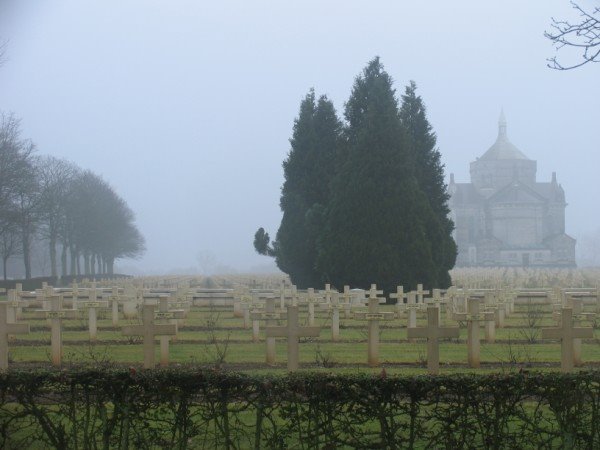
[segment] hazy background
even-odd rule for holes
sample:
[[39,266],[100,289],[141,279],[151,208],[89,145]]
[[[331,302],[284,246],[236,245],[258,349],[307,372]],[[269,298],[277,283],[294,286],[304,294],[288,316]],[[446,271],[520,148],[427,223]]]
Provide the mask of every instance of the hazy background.
[[[599,129],[600,65],[588,65],[574,71],[558,72],[547,68],[545,59],[556,54],[550,42],[542,36],[552,17],[575,18],[568,0],[430,1],[204,1],[162,0],[47,1],[0,0],[0,38],[9,39],[8,61],[0,70],[0,108],[22,117],[23,135],[35,141],[40,153],[64,157],[105,177],[136,213],[138,226],[146,238],[148,251],[141,260],[118,263],[123,270],[150,273],[174,271],[257,270],[273,267],[271,258],[256,255],[251,244],[255,230],[262,225],[274,236],[280,223],[279,194],[283,179],[281,165],[289,149],[288,141],[299,103],[310,87],[328,95],[341,113],[355,77],[372,57],[379,55],[401,94],[409,80],[415,80],[426,103],[448,173],[454,172],[457,182],[469,182],[469,162],[482,155],[495,141],[500,107],[505,107],[510,140],[530,158],[538,161],[538,180],[549,181],[554,170],[567,195],[567,232],[580,240],[577,254],[594,259],[589,237],[600,236],[600,150]],[[582,7],[597,5],[598,1],[580,0]]]

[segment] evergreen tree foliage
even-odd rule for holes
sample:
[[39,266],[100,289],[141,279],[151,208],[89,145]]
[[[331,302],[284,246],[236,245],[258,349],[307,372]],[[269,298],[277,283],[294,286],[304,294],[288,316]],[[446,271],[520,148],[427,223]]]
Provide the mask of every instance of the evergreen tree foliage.
[[344,155],[332,184],[331,198],[325,213],[325,219],[319,241],[318,268],[326,280],[338,287],[348,284],[354,287],[368,288],[373,281],[386,291],[393,291],[399,284],[412,289],[419,283],[434,286],[436,272],[431,243],[428,238],[426,224],[436,219],[425,194],[420,188],[414,173],[414,162],[404,130],[399,118],[397,101],[390,76],[385,72],[378,58],[374,58],[356,79],[345,109],[346,126]]
[[427,235],[432,245],[432,256],[436,267],[435,287],[443,288],[450,287],[451,279],[448,272],[455,264],[457,249],[451,234],[454,228],[454,224],[449,217],[449,209],[448,204],[449,196],[444,179],[444,169],[439,151],[436,147],[436,136],[426,116],[426,109],[421,97],[416,94],[416,83],[413,81],[406,87],[400,110],[400,119],[405,131],[414,164],[414,173],[420,188],[425,194],[436,217],[435,221],[426,222]]
[[331,101],[324,95],[317,100],[312,89],[301,102],[299,115],[294,124],[293,134],[290,140],[291,149],[283,165],[285,180],[282,189],[280,204],[283,216],[273,247],[269,247],[269,236],[262,228],[256,231],[254,245],[258,253],[275,256],[278,267],[290,275],[292,282],[302,288],[320,285],[322,278],[320,272],[316,269],[317,241],[322,225],[325,208],[329,201],[329,186],[335,167],[336,150],[341,128],[341,124]]

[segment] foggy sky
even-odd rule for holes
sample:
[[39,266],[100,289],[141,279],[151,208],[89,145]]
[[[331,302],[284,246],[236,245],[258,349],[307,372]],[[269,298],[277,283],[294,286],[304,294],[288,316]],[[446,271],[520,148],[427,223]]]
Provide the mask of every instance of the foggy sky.
[[[66,158],[103,176],[135,211],[139,228],[147,241],[147,254],[138,261],[124,261],[119,265],[155,273],[197,265],[196,252],[213,253],[220,264],[246,271],[270,263],[271,258],[257,255],[252,246],[253,233],[261,225],[274,237],[280,221],[279,196],[283,178],[281,164],[288,152],[292,126],[301,100],[311,87],[332,99],[341,116],[354,79],[370,59],[379,54],[400,95],[409,80],[415,80],[427,106],[448,176],[453,171],[457,182],[469,182],[469,164],[495,142],[500,107],[504,107],[510,140],[530,158],[538,161],[538,181],[549,181],[554,170],[568,197],[566,232],[577,238],[600,228],[599,125],[600,65],[588,65],[574,71],[560,72],[547,69],[545,59],[556,53],[542,32],[549,29],[550,17],[574,17],[568,0],[428,1],[194,1],[190,0],[36,1],[0,1],[0,38],[9,38],[8,61],[0,70],[0,110],[12,111],[22,119],[23,133],[37,144],[39,153]],[[581,0],[588,7],[598,2]]]

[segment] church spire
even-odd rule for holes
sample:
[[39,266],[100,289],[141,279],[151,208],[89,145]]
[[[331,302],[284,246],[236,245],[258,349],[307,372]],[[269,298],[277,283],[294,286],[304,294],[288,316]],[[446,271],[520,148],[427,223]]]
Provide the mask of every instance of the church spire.
[[499,139],[507,139],[507,131],[506,133],[507,126],[503,108],[501,108],[501,111],[498,124],[499,125],[498,138]]

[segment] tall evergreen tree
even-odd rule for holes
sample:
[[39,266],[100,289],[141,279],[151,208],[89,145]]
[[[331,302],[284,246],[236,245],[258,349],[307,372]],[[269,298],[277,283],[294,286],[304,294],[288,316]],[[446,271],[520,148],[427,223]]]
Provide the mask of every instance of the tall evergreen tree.
[[273,247],[269,246],[269,235],[261,228],[256,232],[254,244],[257,252],[275,257],[279,268],[290,275],[292,281],[300,287],[317,286],[322,280],[320,272],[316,270],[317,240],[323,221],[323,215],[329,200],[329,186],[335,167],[335,156],[341,125],[332,102],[324,95],[317,100],[312,89],[301,102],[299,115],[294,124],[293,134],[290,140],[291,148],[287,158],[283,163],[285,181],[282,187],[280,204],[283,216]]
[[400,110],[400,119],[405,131],[415,169],[414,173],[420,188],[424,192],[435,215],[437,220],[426,222],[427,236],[432,244],[432,255],[435,266],[435,287],[445,288],[451,285],[451,279],[448,271],[455,265],[457,250],[452,234],[454,225],[449,216],[450,211],[448,204],[449,196],[444,179],[444,169],[439,151],[436,147],[436,136],[427,118],[426,109],[421,97],[416,94],[416,83],[412,81],[405,89]]
[[328,281],[339,287],[345,284],[366,288],[374,281],[388,292],[400,284],[413,289],[419,281],[431,286],[435,281],[435,266],[425,224],[436,219],[431,207],[414,174],[414,162],[411,158],[406,137],[398,113],[398,105],[390,76],[385,72],[378,58],[374,58],[355,81],[351,96],[346,104],[345,117],[347,121],[343,159],[332,184],[330,201],[326,209],[325,222],[319,241],[318,269]]

